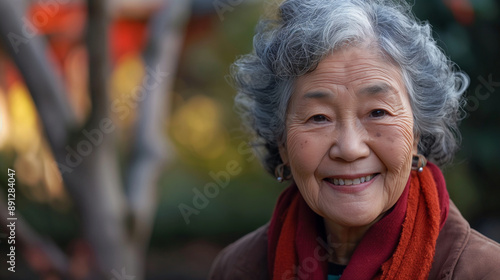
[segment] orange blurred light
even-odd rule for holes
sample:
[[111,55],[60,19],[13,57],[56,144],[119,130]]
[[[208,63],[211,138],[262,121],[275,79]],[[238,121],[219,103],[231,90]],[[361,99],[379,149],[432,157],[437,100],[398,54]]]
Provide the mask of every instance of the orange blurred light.
[[473,23],[475,18],[474,10],[472,5],[471,4],[468,0],[443,0],[445,4],[452,12],[456,20],[463,25],[469,25]]

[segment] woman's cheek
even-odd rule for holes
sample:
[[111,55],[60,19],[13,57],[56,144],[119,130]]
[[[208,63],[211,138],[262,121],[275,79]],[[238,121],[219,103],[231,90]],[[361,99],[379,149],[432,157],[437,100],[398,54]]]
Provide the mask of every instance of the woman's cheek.
[[309,186],[316,180],[314,176],[316,168],[321,160],[321,155],[319,155],[317,149],[318,145],[314,141],[313,133],[303,131],[296,129],[289,129],[287,137],[287,147],[289,162],[294,180],[300,187]]
[[306,133],[299,127],[292,126],[287,132],[287,149],[290,160],[291,161],[297,161],[295,160],[301,161],[302,155],[304,153],[304,149],[306,149],[305,144],[307,140],[307,133]]
[[379,157],[387,168],[387,174],[385,180],[385,188],[390,202],[388,206],[392,206],[400,195],[408,179],[411,166],[411,162],[413,142],[413,123],[411,118],[405,118],[394,124],[385,127],[384,132],[386,138],[385,141],[380,141],[381,149],[380,148],[381,154]]
[[373,150],[388,169],[397,170],[404,169],[405,166],[412,154],[413,144],[414,140],[413,135],[413,122],[411,118],[405,117],[407,118],[400,118],[397,122],[381,124],[373,127],[370,132]]
[[399,155],[398,157],[402,162],[398,163],[403,169],[409,163],[412,156],[413,150],[414,137],[413,132],[413,120],[410,118],[398,124],[395,128],[395,134],[398,134],[395,138],[399,140],[396,147],[400,147]]

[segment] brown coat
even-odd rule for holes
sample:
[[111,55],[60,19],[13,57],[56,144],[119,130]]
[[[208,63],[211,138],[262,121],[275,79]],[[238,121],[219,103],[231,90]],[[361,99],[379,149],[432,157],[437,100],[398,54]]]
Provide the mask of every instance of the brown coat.
[[[456,206],[450,201],[450,209],[448,218],[438,237],[433,264],[430,272],[429,279],[496,279],[500,279],[500,244],[482,235],[470,227],[468,223],[462,216]],[[218,255],[213,264],[209,279],[216,280],[222,279],[226,280],[233,279],[243,280],[268,279],[267,264],[267,231],[269,223],[248,234],[227,247]]]

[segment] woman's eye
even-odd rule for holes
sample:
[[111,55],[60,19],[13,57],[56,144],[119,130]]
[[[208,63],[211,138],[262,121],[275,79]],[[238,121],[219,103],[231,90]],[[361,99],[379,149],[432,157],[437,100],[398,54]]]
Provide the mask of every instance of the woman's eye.
[[384,110],[380,109],[378,109],[371,111],[370,116],[370,117],[375,118],[379,118],[383,117],[388,113]]
[[309,119],[315,122],[325,122],[327,120],[326,116],[322,115],[315,115],[313,116]]

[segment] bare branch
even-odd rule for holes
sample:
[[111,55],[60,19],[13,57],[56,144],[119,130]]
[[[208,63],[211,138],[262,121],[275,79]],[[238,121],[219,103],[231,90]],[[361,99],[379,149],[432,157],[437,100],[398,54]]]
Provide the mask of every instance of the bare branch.
[[156,206],[158,179],[164,163],[172,160],[172,149],[164,136],[164,123],[169,114],[171,91],[177,65],[184,28],[190,12],[190,1],[182,0],[168,2],[162,10],[157,13],[150,23],[150,40],[144,54],[144,59],[147,70],[142,87],[145,92],[145,98],[139,103],[135,137],[132,149],[132,157],[127,178],[125,182],[131,209],[134,218],[133,236],[138,239],[138,244],[147,245],[152,227]]
[[[108,19],[107,14],[106,1],[98,0],[87,0],[88,12],[87,42],[89,57],[89,86],[92,105],[92,111],[85,127],[88,135],[93,134],[94,140],[89,153],[67,177],[69,191],[82,218],[82,227],[85,237],[89,242],[97,259],[98,267],[97,274],[111,276],[113,271],[126,267],[128,271],[135,273],[135,264],[136,260],[131,252],[131,245],[125,234],[125,224],[126,202],[121,183],[114,138],[114,125],[109,116],[109,99],[107,83],[109,74],[108,63],[107,23]],[[77,142],[73,143],[77,148],[79,143],[90,142],[86,139],[81,139]],[[107,127],[106,132],[101,129],[105,122]]]
[[87,43],[89,58],[89,88],[92,108],[92,112],[87,126],[95,126],[104,117],[108,117],[109,105],[109,100],[107,83],[109,75],[108,34],[109,19],[107,10],[107,1],[97,0],[87,0],[88,15],[87,38]]
[[76,118],[70,109],[63,83],[60,77],[56,75],[47,57],[47,52],[46,43],[44,37],[37,35],[36,27],[22,20],[23,16],[22,1],[0,1],[0,38],[11,55],[18,68],[21,73],[35,103],[39,113],[40,118],[45,128],[45,131],[48,141],[54,152],[55,157],[59,160],[63,157],[64,149],[67,139],[68,131],[76,126]]

